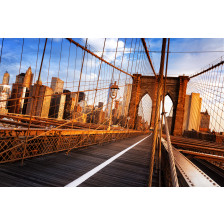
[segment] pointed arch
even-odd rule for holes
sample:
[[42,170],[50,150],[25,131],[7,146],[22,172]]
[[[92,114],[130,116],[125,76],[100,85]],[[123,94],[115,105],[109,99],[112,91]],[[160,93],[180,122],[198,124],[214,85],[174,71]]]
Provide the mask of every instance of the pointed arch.
[[139,102],[138,106],[138,110],[136,122],[136,128],[138,128],[140,121],[148,127],[150,125],[152,112],[152,100],[149,94],[146,92],[142,97]]
[[[173,101],[169,94],[170,93],[167,93],[164,100],[164,109],[166,113],[167,123],[168,121],[168,126],[170,134],[173,132],[174,126],[174,121],[173,110],[174,106]],[[161,105],[160,112],[162,112],[162,107]],[[164,124],[165,124],[164,120],[163,123]]]

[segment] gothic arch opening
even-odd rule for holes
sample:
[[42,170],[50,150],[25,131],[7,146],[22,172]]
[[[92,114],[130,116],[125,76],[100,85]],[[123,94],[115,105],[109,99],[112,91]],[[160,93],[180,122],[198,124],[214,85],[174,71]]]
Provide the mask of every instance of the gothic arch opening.
[[150,96],[148,95],[150,94],[145,94],[142,98],[139,104],[138,109],[138,115],[136,121],[136,129],[140,129],[145,128],[143,129],[148,129],[151,121],[152,107],[152,101]]
[[[166,113],[167,123],[168,121],[168,126],[170,134],[173,132],[174,126],[173,111],[173,104],[172,100],[169,95],[166,95],[165,98],[164,105],[164,109]],[[161,105],[160,111],[162,114],[162,103]],[[163,119],[163,125],[165,125],[165,121]],[[165,131],[165,127],[163,127],[164,133]]]

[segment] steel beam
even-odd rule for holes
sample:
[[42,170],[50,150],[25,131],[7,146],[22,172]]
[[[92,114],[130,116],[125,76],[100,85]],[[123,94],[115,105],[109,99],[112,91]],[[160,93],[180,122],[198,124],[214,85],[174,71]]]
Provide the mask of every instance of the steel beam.
[[[181,177],[187,185],[187,186],[192,187],[219,187],[219,185],[195,165],[181,153],[176,149],[173,146],[173,152],[177,169]],[[167,143],[163,137],[162,139],[162,143],[165,149],[167,150],[168,146],[167,147]]]
[[215,155],[204,153],[197,152],[186,150],[178,149],[178,151],[183,153],[186,154],[191,155],[196,158],[207,160],[210,160],[218,162],[224,162],[224,157],[222,156]]

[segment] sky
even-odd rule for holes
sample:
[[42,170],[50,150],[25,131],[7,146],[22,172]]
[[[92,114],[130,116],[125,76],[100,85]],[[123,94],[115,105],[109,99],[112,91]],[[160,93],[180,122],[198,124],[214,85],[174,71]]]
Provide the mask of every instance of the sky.
[[[170,52],[202,52],[200,53],[169,53],[169,60],[168,75],[176,76],[184,74],[186,75],[190,75],[196,72],[217,58],[224,55],[224,39],[216,38],[171,38],[170,43]],[[10,73],[12,81],[19,71],[23,39],[9,38],[4,40],[0,69],[0,79],[6,70]],[[25,38],[24,43],[23,56],[21,66],[21,72],[25,72],[28,66],[31,66],[33,71],[35,72],[39,38]],[[146,40],[149,46],[150,53],[156,72],[159,72],[160,60],[160,54],[162,42],[162,38],[147,38]],[[54,38],[52,43],[51,66],[51,73],[57,76],[59,68],[59,62],[61,47],[61,43],[62,39],[58,38]],[[105,51],[114,51],[112,52],[106,52],[103,57],[110,62],[113,62],[117,43],[117,38],[107,38],[105,49]],[[69,50],[69,42],[63,38],[63,45],[61,61],[61,69],[60,73],[65,75],[65,68],[67,65]],[[96,53],[100,56],[102,51],[104,39],[89,39],[88,42],[93,49],[100,50]],[[41,37],[40,41],[38,59],[36,73],[38,73],[45,40]],[[48,39],[46,54],[44,62],[46,69],[48,68],[48,62],[50,51],[51,39]],[[125,49],[127,52],[124,63],[127,63],[128,57],[128,53],[131,47],[131,39],[127,39]],[[118,45],[118,49],[123,50],[125,39],[120,38]],[[84,39],[75,39],[83,45],[86,43]],[[123,52],[117,52],[117,58],[121,57]],[[132,53],[134,50],[135,38],[132,43]],[[74,51],[71,51],[71,59],[74,55]],[[78,52],[79,58],[81,61],[81,52]],[[204,52],[206,51],[223,51],[221,52]],[[1,49],[2,40],[0,37],[0,47]],[[45,69],[43,76],[47,76]],[[137,41],[136,50],[138,50],[138,43]],[[152,71],[149,69],[148,74]],[[119,66],[118,62],[117,66]]]
[[[213,61],[224,55],[224,39],[218,38],[170,38],[170,49],[168,71],[168,76],[191,75],[199,71]],[[48,39],[41,76],[42,83],[50,87],[51,77],[58,77],[65,81],[64,87],[72,91],[77,91],[83,59],[83,52],[80,48],[76,47],[67,40],[60,38]],[[104,48],[103,58],[104,59],[131,74],[136,73],[140,73],[143,75],[153,75],[140,39],[130,38],[107,38],[106,43],[104,38],[95,39],[89,38],[87,47],[96,54],[101,57]],[[16,75],[25,71],[31,66],[35,80],[37,80],[45,41],[43,38],[25,38],[23,43],[23,39],[19,38],[5,38],[2,46],[2,38],[0,38],[0,48],[2,51],[0,69],[0,81],[5,71],[8,71],[10,75],[10,84],[14,83]],[[111,81],[118,81],[120,88],[118,95],[118,99],[122,99],[124,94],[124,85],[131,82],[130,76],[120,72],[94,58],[90,55],[86,53],[82,74],[80,90],[93,89],[98,85],[98,89],[108,87]],[[145,38],[156,73],[159,73],[162,42],[162,38]],[[88,98],[91,103],[100,101],[107,102],[108,90],[97,91],[96,98],[94,92],[88,93]],[[143,105],[147,105],[144,110],[145,117],[149,122],[150,112],[146,107],[150,107],[151,101],[144,99]],[[86,38],[72,38],[85,47]],[[168,113],[172,105],[172,101],[167,98],[166,107]],[[97,78],[99,76],[98,84],[97,83]]]

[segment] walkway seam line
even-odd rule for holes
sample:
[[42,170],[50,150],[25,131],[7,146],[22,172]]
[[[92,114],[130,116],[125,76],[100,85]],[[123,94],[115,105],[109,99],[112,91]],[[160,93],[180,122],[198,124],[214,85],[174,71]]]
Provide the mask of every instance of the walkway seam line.
[[137,145],[143,141],[147,138],[151,136],[151,133],[150,135],[146,137],[129,147],[125,149],[109,159],[104,162],[91,170],[86,173],[70,183],[65,186],[66,187],[76,187],[78,186],[85,181],[95,174],[108,165],[122,155]]

